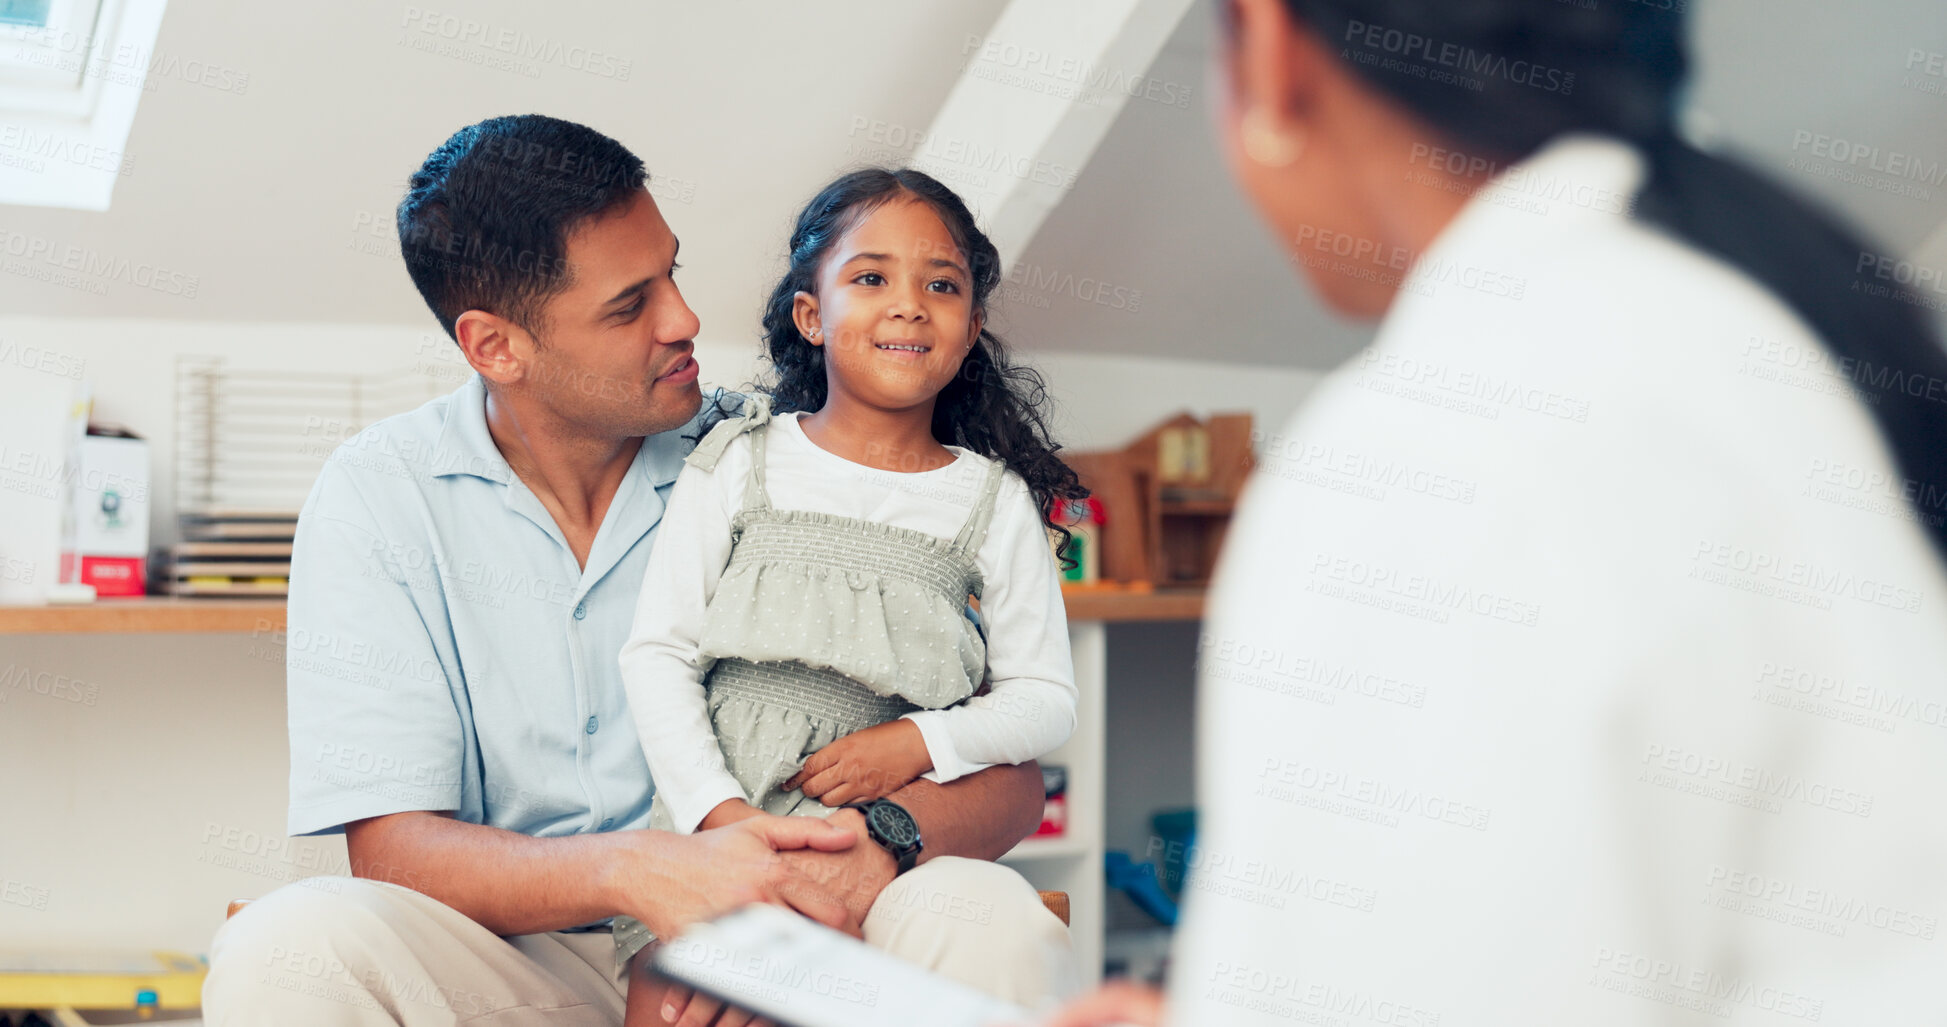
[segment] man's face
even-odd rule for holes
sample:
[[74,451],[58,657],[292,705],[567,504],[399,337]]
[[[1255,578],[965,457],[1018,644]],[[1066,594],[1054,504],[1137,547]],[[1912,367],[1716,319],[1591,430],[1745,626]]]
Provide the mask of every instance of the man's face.
[[523,390],[562,420],[606,438],[626,438],[654,434],[682,426],[696,414],[701,402],[693,339],[700,325],[672,279],[679,242],[645,189],[622,207],[584,223],[569,235],[565,248],[573,284],[550,298],[540,312],[538,343],[522,381]]

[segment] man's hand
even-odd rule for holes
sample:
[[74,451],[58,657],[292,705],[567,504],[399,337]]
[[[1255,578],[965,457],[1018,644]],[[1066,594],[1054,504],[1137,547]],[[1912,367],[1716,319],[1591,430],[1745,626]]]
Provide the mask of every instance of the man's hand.
[[[856,841],[847,849],[802,850],[780,853],[779,857],[803,879],[836,898],[861,924],[882,890],[897,876],[897,863],[892,854],[870,838],[866,830],[864,815],[856,809],[843,809],[824,819],[823,823],[843,828]],[[796,817],[790,819],[817,819]]]
[[885,797],[915,780],[934,767],[918,725],[901,717],[842,737],[808,757],[801,770],[781,786],[787,790],[795,788],[831,807]]
[[643,846],[611,870],[608,886],[615,908],[638,919],[660,938],[672,938],[693,923],[712,919],[751,903],[764,902],[784,906],[831,927],[859,937],[863,916],[853,914],[850,903],[804,874],[794,858],[808,855],[837,856],[856,846],[859,833],[814,818],[759,815],[722,828],[687,836],[655,834],[649,838],[663,843],[659,852]]
[[1162,1027],[1163,995],[1154,989],[1125,982],[1111,982],[1093,993],[1076,1000],[1055,1013],[1053,1017],[1040,1023],[1040,1027],[1117,1027],[1125,1024],[1134,1027]]

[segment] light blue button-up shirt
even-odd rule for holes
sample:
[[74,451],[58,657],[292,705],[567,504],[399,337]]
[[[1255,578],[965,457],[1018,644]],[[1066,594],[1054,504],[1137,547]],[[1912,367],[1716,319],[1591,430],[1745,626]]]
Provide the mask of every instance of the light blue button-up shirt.
[[449,396],[377,423],[330,456],[301,513],[293,556],[286,642],[292,763],[289,829],[293,835],[336,833],[349,821],[404,811],[455,811],[459,819],[539,836],[645,827],[653,788],[627,706],[616,656],[626,639],[656,527],[698,424],[646,438],[609,508],[582,569],[544,506],[506,464],[485,424],[485,384],[476,376]]

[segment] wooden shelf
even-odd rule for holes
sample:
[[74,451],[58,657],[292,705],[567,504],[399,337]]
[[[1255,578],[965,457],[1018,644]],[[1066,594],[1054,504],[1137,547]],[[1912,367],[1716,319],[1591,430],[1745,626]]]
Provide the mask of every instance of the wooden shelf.
[[1094,620],[1115,622],[1134,621],[1169,621],[1200,620],[1203,615],[1205,592],[1201,589],[1159,589],[1147,592],[1099,587],[1084,587],[1063,589],[1068,621],[1074,622]]
[[[215,599],[154,596],[135,599],[103,599],[91,604],[24,606],[0,605],[0,634],[181,633],[234,633],[282,630],[285,622],[285,602],[281,599]],[[1201,590],[1159,590],[1150,592],[1094,587],[1063,590],[1069,621],[1147,621],[1200,620],[1205,596]]]
[[1061,836],[1038,836],[1025,839],[1001,857],[1001,861],[1018,860],[1065,859],[1092,855],[1091,848],[1086,839]]
[[99,600],[90,604],[25,606],[0,605],[0,634],[149,633],[238,633],[281,630],[285,622],[285,602],[281,599],[199,599],[156,596],[152,597]]

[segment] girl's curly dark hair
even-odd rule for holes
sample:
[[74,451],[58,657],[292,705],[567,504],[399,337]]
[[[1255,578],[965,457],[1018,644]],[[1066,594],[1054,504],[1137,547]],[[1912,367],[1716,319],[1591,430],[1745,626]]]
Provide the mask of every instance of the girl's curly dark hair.
[[[873,211],[891,201],[907,197],[927,204],[940,218],[956,245],[971,263],[973,311],[983,314],[1003,274],[997,247],[979,229],[966,205],[951,189],[925,173],[910,169],[867,168],[845,174],[822,189],[799,214],[789,241],[788,268],[768,299],[762,318],[764,345],[771,371],[758,386],[770,395],[774,412],[817,411],[828,398],[824,349],[804,341],[792,317],[794,298],[799,291],[815,293],[820,264],[840,237]],[[1077,473],[1062,461],[1048,428],[1046,382],[1033,368],[1011,364],[1003,341],[987,328],[983,327],[959,372],[937,396],[931,427],[935,439],[999,460],[1024,480],[1045,523],[1058,533],[1064,551],[1071,536],[1064,523],[1062,502],[1088,497]]]

